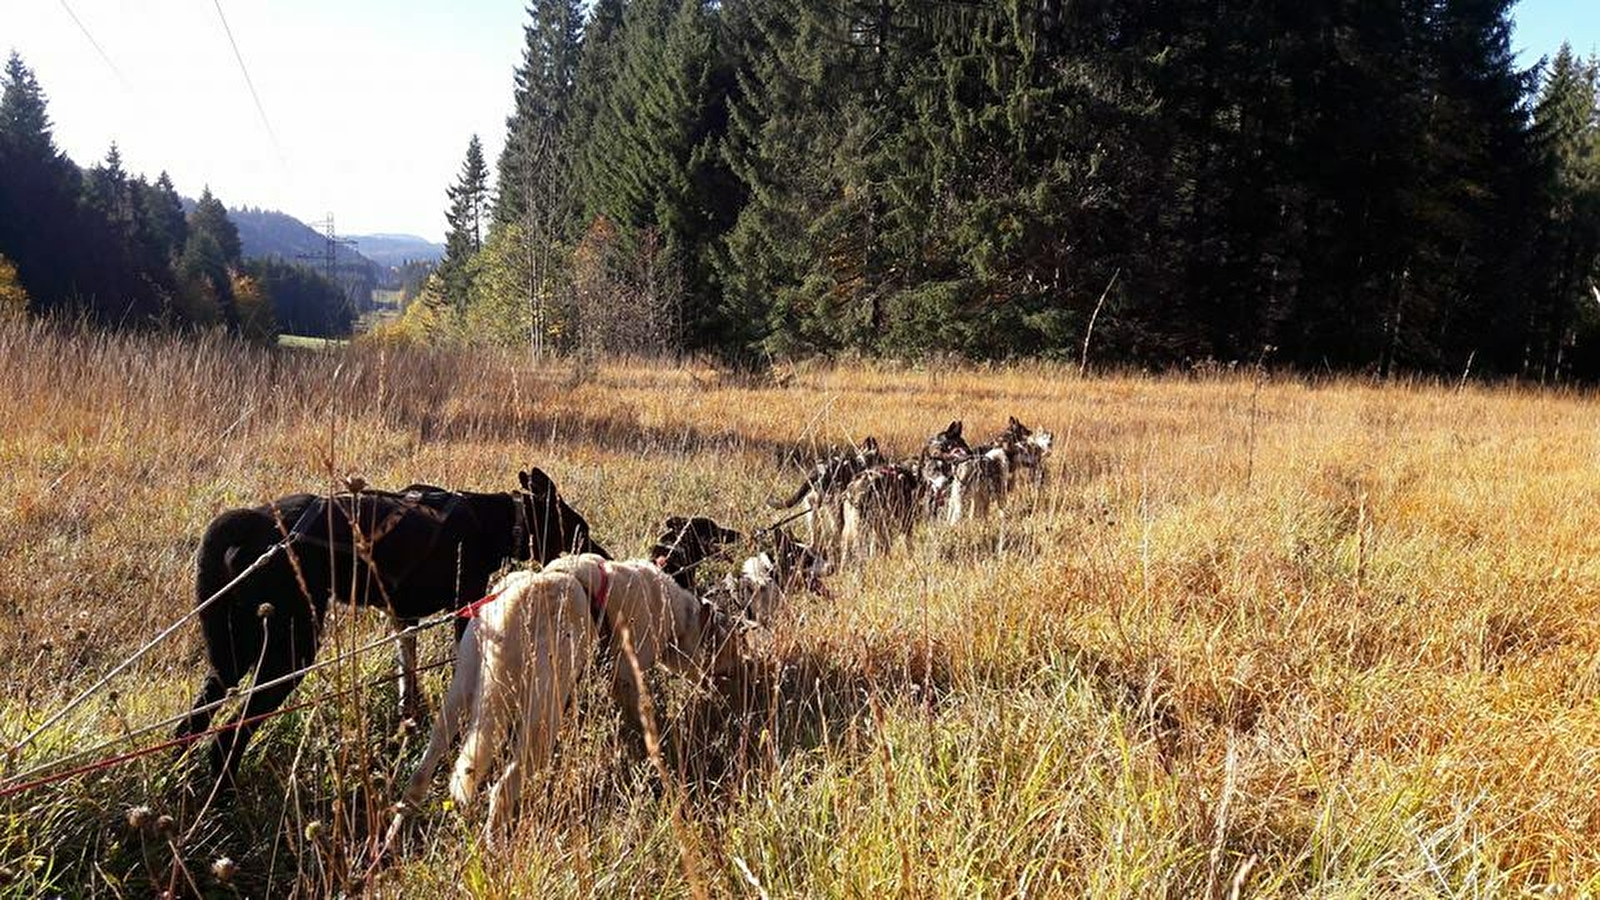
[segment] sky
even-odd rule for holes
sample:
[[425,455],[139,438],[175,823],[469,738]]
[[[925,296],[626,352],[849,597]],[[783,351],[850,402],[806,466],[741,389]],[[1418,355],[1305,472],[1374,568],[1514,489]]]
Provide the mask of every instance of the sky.
[[[513,72],[523,48],[524,0],[0,0],[0,53],[15,49],[35,71],[49,99],[57,144],[81,165],[102,159],[114,140],[129,171],[150,176],[168,170],[181,193],[196,197],[207,186],[228,205],[279,209],[311,223],[332,214],[341,234],[396,232],[442,240],[446,189],[458,173],[469,137],[478,133],[491,163],[498,157],[511,104]],[[1553,53],[1565,38],[1583,53],[1600,49],[1600,0],[1520,0],[1514,43],[1524,66]],[[229,29],[245,64],[242,70],[229,41]],[[252,97],[244,71],[253,82],[264,117]]]

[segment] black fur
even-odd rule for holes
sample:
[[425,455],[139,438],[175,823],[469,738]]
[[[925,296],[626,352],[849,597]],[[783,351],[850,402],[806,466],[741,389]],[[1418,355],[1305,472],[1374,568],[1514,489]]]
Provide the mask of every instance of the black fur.
[[772,509],[786,509],[794,507],[809,493],[815,492],[820,496],[828,496],[840,492],[860,473],[885,461],[876,438],[868,436],[858,448],[832,455],[813,464],[805,479],[793,494],[786,498],[770,498],[767,502]]
[[[384,608],[405,625],[483,597],[490,578],[508,559],[549,561],[570,550],[608,554],[590,538],[588,523],[561,498],[545,472],[519,472],[522,491],[492,494],[439,492],[290,495],[258,507],[229,510],[215,517],[202,538],[196,561],[197,603],[212,596],[293,531],[296,536],[288,546],[202,613],[199,620],[211,668],[189,717],[176,730],[181,738],[208,728],[214,712],[200,708],[220,700],[252,670],[257,684],[269,682],[313,662],[330,596],[342,602]],[[219,734],[211,749],[214,771],[231,779],[255,727],[250,724]],[[292,679],[250,695],[240,720],[278,709],[299,681]]]
[[703,561],[717,554],[723,546],[740,541],[744,536],[738,531],[724,528],[708,517],[698,516],[688,518],[673,516],[667,520],[650,553],[650,559],[655,560],[665,573],[685,589],[693,591],[695,568]]

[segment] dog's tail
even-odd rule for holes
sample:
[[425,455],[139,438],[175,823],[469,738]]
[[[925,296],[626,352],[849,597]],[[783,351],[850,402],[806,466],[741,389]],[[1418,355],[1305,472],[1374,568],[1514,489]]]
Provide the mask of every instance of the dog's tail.
[[809,479],[802,482],[799,488],[787,500],[777,497],[768,498],[766,502],[769,507],[776,510],[792,508],[802,500],[814,487]]
[[[271,518],[254,509],[243,508],[226,511],[215,518],[203,535],[196,557],[196,604],[204,603],[225,587],[237,576],[241,565],[250,565],[275,542],[274,524]],[[245,629],[245,634],[236,633],[230,622],[235,604],[223,597],[201,612],[199,618],[210,661],[217,673],[231,685],[244,673],[241,666],[248,667],[256,662],[253,649],[234,646],[248,637],[259,637],[259,629]],[[241,663],[235,658],[241,655],[250,657]]]
[[[236,614],[241,607],[236,596],[221,598],[200,612],[198,617],[208,661],[212,670],[189,715],[176,726],[175,736],[186,737],[208,728],[214,716],[212,704],[223,698],[226,690],[238,684],[259,656],[262,638],[260,627],[236,627]],[[246,556],[252,562],[272,544],[272,521],[257,510],[235,509],[218,515],[204,533],[196,557],[196,605],[205,603],[232,581],[237,573],[234,565]]]

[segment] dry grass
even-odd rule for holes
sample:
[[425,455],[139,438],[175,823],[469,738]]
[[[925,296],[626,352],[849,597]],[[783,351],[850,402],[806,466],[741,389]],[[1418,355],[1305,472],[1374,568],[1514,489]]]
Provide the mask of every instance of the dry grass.
[[[678,683],[660,712],[674,785],[619,749],[607,704],[592,696],[536,789],[512,852],[486,857],[472,816],[433,806],[394,867],[364,887],[381,896],[689,895],[692,882],[719,896],[1228,896],[1460,896],[1600,894],[1600,436],[1591,396],[1294,381],[1089,379],[1052,366],[929,372],[863,366],[800,372],[785,388],[720,383],[708,373],[641,365],[607,367],[585,384],[515,359],[353,347],[319,353],[268,352],[220,340],[93,336],[0,325],[0,464],[10,477],[0,504],[0,730],[9,742],[189,606],[196,537],[216,510],[360,474],[377,486],[423,481],[483,489],[507,488],[518,466],[543,465],[614,550],[633,553],[668,512],[699,511],[745,527],[765,521],[760,498],[793,481],[786,456],[871,433],[905,453],[955,415],[987,434],[1013,413],[1058,434],[1048,487],[991,522],[920,532],[916,547],[838,577],[835,604],[805,597],[776,631],[776,666],[737,713]],[[391,688],[276,721],[252,749],[240,802],[201,813],[181,785],[197,777],[163,756],[0,803],[0,883],[7,894],[147,895],[157,889],[274,896],[358,889],[359,855],[418,742],[396,738]],[[21,765],[181,710],[202,671],[196,635],[184,633],[17,761]],[[307,681],[301,697],[388,670],[387,657]],[[341,613],[331,639],[342,646],[378,632],[378,615]],[[126,824],[129,806],[174,816],[177,841]],[[209,871],[224,854],[240,866],[232,889]],[[424,658],[448,651],[436,635]]]

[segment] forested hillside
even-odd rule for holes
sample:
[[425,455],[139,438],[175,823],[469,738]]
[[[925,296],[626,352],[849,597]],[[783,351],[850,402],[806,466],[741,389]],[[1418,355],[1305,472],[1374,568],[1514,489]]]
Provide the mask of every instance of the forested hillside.
[[1126,4],[1015,0],[968,3],[897,0],[601,0],[533,2],[496,189],[471,159],[450,194],[453,234],[427,307],[412,317],[417,332],[630,349],[683,346],[750,358],[811,353],[1033,355],[1155,366],[1258,360],[1313,369],[1495,373],[1550,380],[1600,374],[1600,308],[1592,291],[1600,220],[1594,64],[1568,53],[1525,71],[1510,52],[1510,0]]
[[[229,209],[229,217],[238,227],[244,257],[249,260],[273,259],[310,268],[326,275],[327,236],[292,215],[274,210],[246,207]],[[349,302],[359,309],[370,308],[372,301],[372,291],[385,275],[380,266],[352,245],[336,242],[333,274],[335,280]]]
[[[1600,152],[1595,63],[1565,50],[1524,69],[1510,50],[1512,0],[1311,0],[1298,4],[856,0],[533,0],[502,154],[487,160],[475,136],[447,198],[450,232],[442,259],[393,334],[433,342],[530,344],[539,352],[701,352],[748,363],[805,355],[1055,357],[1090,366],[1178,367],[1257,362],[1306,370],[1520,377],[1547,382],[1600,377]],[[171,182],[128,179],[116,155],[83,172],[54,150],[39,88],[16,59],[7,80],[0,246],[34,309],[83,308],[106,323],[239,320],[228,286],[197,287],[194,272],[226,270],[178,231]]]
[[269,259],[247,259],[241,232],[220,200],[206,188],[197,201],[185,202],[164,172],[154,182],[127,173],[114,143],[103,161],[86,170],[73,163],[55,145],[45,92],[23,60],[13,52],[0,79],[0,314],[28,313],[89,320],[108,327],[222,327],[253,340],[269,341],[282,332],[324,336],[349,334],[355,315],[343,292],[316,273]]

